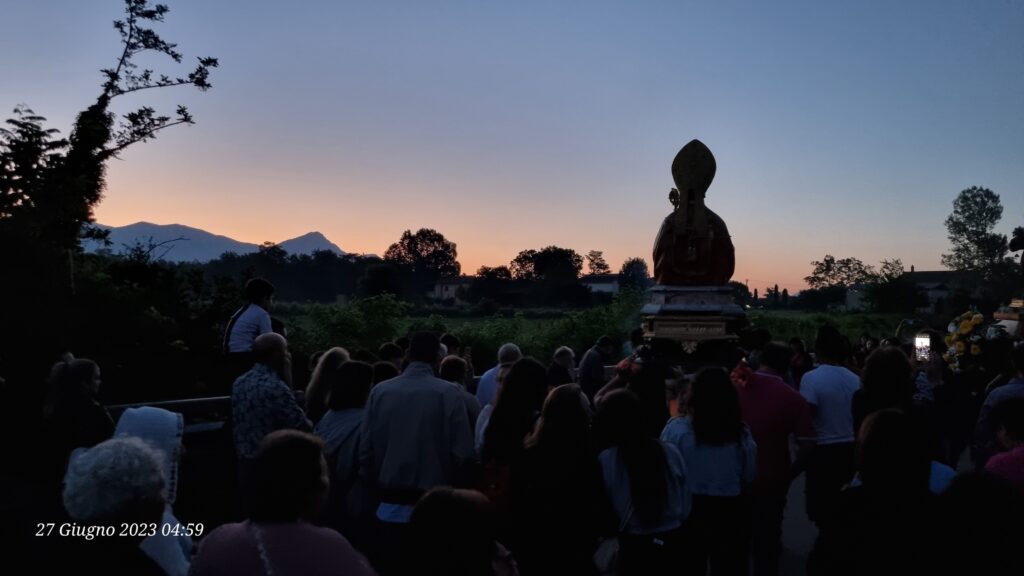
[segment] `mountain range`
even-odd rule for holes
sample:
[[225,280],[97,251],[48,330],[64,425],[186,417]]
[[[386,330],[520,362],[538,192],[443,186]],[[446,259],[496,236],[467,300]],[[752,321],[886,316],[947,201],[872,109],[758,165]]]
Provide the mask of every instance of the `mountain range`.
[[[110,250],[115,253],[122,253],[137,245],[145,246],[168,243],[154,251],[153,256],[175,262],[204,262],[216,259],[226,251],[241,254],[256,252],[260,245],[240,241],[200,229],[178,224],[163,225],[146,222],[138,222],[127,226],[114,227],[97,224],[98,227],[109,231]],[[314,231],[276,244],[290,254],[310,254],[321,249],[341,255],[346,253],[319,232]],[[82,243],[87,252],[95,252],[103,248],[102,244],[96,241],[86,241]]]

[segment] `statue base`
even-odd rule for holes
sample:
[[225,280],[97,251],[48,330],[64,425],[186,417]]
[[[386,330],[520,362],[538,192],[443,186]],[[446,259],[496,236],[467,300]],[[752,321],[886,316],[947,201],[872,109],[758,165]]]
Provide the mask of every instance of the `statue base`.
[[733,302],[733,288],[726,286],[675,286],[657,285],[647,290],[647,302],[641,310],[645,339],[663,339],[678,342],[685,352],[693,353],[700,342],[711,340],[735,340],[740,329],[748,325],[744,309]]

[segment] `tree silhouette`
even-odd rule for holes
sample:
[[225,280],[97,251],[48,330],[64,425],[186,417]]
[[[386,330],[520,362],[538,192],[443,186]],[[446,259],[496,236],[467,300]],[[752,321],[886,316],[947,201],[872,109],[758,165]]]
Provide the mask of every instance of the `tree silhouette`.
[[1006,236],[992,231],[1001,218],[1003,210],[999,195],[988,189],[976,186],[961,191],[954,201],[953,211],[945,222],[952,248],[949,254],[942,254],[942,264],[951,270],[966,271],[976,271],[988,275],[999,264],[1003,261],[1008,249]]
[[57,130],[44,128],[45,118],[19,106],[0,132],[0,259],[6,269],[18,270],[23,281],[0,283],[0,298],[20,304],[5,319],[8,336],[1,337],[0,347],[11,351],[10,357],[32,362],[18,351],[30,348],[35,355],[52,355],[55,349],[64,349],[73,331],[76,261],[81,260],[80,238],[105,238],[104,234],[93,226],[93,209],[103,197],[106,162],[133,144],[154,138],[157,133],[174,125],[194,123],[188,108],[178,105],[173,115],[159,114],[154,107],[142,106],[124,114],[117,120],[112,108],[119,97],[152,89],[191,86],[203,91],[210,88],[210,70],[218,65],[216,58],[199,58],[196,67],[182,77],[171,77],[137,65],[140,60],[152,61],[152,56],[165,56],[180,64],[182,56],[175,45],[162,39],[150,26],[163,21],[169,8],[143,0],[125,0],[125,18],[113,23],[121,37],[121,50],[112,68],[103,69],[104,80],[94,102],[77,115],[68,139],[59,139]]
[[873,267],[865,264],[859,259],[851,257],[837,260],[831,255],[826,255],[822,261],[811,261],[813,268],[811,275],[804,278],[805,282],[812,288],[837,287],[847,287],[854,284],[871,282],[875,276]]
[[399,241],[391,245],[384,254],[384,261],[406,268],[410,272],[417,283],[420,292],[426,291],[439,279],[459,276],[461,267],[457,260],[456,245],[434,229],[423,228],[414,233],[406,229]]
[[531,280],[565,282],[577,280],[582,268],[583,258],[573,250],[554,246],[549,246],[539,250],[523,250],[511,261],[509,268],[513,277],[518,280]]
[[646,289],[650,278],[649,269],[647,264],[642,258],[634,257],[624,261],[619,270],[619,283],[621,288],[629,288],[641,290]]
[[589,274],[609,274],[612,270],[603,257],[603,252],[601,251],[592,250],[585,256],[588,267]]

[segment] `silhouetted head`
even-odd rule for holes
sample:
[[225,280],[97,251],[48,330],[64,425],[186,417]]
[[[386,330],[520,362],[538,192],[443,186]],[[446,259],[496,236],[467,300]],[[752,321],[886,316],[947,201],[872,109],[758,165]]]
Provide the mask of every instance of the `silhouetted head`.
[[329,486],[328,469],[323,454],[323,443],[317,436],[291,429],[271,432],[262,441],[255,460],[253,500],[250,504],[250,518],[257,523],[275,523],[292,522],[313,517],[325,501]]
[[553,357],[553,361],[564,367],[570,371],[575,368],[575,354],[571,347],[566,346],[562,346],[555,350]]
[[431,490],[417,503],[410,520],[411,541],[415,549],[417,572],[429,576],[472,576],[493,574],[491,564],[496,555],[495,528],[489,501],[484,495],[476,491],[439,487]]
[[123,523],[158,523],[164,511],[165,478],[158,453],[140,438],[126,436],[105,441],[71,457],[64,479],[63,500],[65,508],[71,518],[79,523],[117,526]]
[[448,355],[442,360],[439,371],[439,377],[444,380],[460,385],[464,385],[468,365],[465,360],[458,356],[452,355]]
[[786,373],[789,369],[792,358],[794,354],[794,350],[789,346],[781,342],[770,342],[764,346],[759,358],[760,364],[762,368],[768,368],[776,373],[781,375]]
[[609,336],[606,335],[599,337],[595,344],[596,349],[603,355],[608,356],[612,354],[615,350],[615,345],[613,339]]
[[453,334],[449,333],[446,333],[441,336],[440,341],[447,349],[448,353],[452,355],[456,355],[460,354],[462,346],[459,338]]
[[101,385],[100,367],[93,361],[88,359],[75,359],[71,357],[55,364],[51,369],[49,380],[49,395],[46,408],[47,414],[52,414],[58,407],[79,402],[94,399],[99,390]]
[[865,363],[861,376],[863,391],[870,405],[877,408],[890,407],[897,407],[911,402],[915,389],[913,379],[913,369],[909,360],[900,348],[883,346],[876,349],[869,355]]
[[1024,342],[1020,342],[1015,345],[1011,351],[1011,361],[1018,377],[1020,378],[1024,378]]
[[819,361],[828,363],[841,364],[847,359],[849,347],[846,340],[834,326],[826,325],[819,328],[815,342],[815,351],[818,357]]
[[519,347],[513,343],[504,343],[499,349],[497,356],[498,365],[511,365],[523,357]]
[[575,384],[565,384],[556,387],[549,393],[544,403],[540,419],[529,444],[547,447],[570,454],[591,448],[591,433],[592,413],[589,402],[579,386]]
[[395,343],[388,342],[380,346],[378,353],[378,358],[382,361],[388,362],[394,365],[396,369],[401,369],[401,366],[405,353],[404,349]]
[[482,452],[485,459],[493,458],[506,461],[522,448],[527,437],[532,434],[536,420],[539,414],[548,391],[545,367],[533,358],[526,357],[521,359],[511,366],[497,394],[497,399],[485,433]]
[[1009,397],[996,404],[992,411],[992,418],[995,424],[996,435],[1001,445],[1008,450],[1024,444],[1024,398],[1018,397]]
[[640,346],[644,344],[644,331],[642,327],[638,327],[630,331],[629,337],[631,345],[635,349]]
[[332,374],[344,363],[350,360],[350,356],[346,349],[339,347],[334,347],[320,355],[316,365],[313,370],[310,380],[310,384],[307,390],[307,395],[316,390],[323,390],[324,397],[329,396],[331,387],[327,382]]
[[274,333],[267,333],[259,336],[253,342],[252,354],[255,362],[266,366],[275,372],[286,382],[291,383],[291,358],[286,339],[281,335]]
[[698,371],[689,389],[687,397],[687,410],[692,422],[696,439],[699,444],[720,445],[739,442],[742,435],[743,425],[738,394],[727,372],[723,368],[709,367]]
[[437,335],[429,332],[418,332],[411,339],[407,355],[410,362],[421,362],[426,363],[436,368],[441,360],[441,345]]
[[374,375],[374,384],[376,384],[396,377],[400,375],[399,368],[393,363],[385,361],[378,361],[373,365]]
[[858,435],[857,455],[860,477],[866,488],[898,493],[924,493],[928,488],[930,461],[926,444],[920,430],[916,430],[916,421],[900,410],[886,409],[872,413],[865,418]]
[[271,308],[272,297],[275,292],[274,286],[268,281],[262,278],[252,278],[245,284],[245,294],[248,302],[259,306],[267,310]]
[[327,406],[332,410],[358,409],[365,406],[369,392],[373,385],[374,369],[370,364],[358,361],[347,361],[336,368],[329,379],[330,385],[330,394]]

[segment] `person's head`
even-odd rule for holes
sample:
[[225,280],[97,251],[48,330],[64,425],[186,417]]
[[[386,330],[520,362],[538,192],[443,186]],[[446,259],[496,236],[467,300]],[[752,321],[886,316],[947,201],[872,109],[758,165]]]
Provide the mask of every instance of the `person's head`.
[[1010,353],[1013,366],[1016,371],[1017,377],[1024,378],[1024,342],[1018,342],[1012,349]]
[[914,420],[902,411],[894,409],[885,409],[870,414],[865,419],[858,434],[857,457],[860,477],[865,487],[874,490],[903,493],[916,492],[921,493],[927,490],[930,467],[926,444]]
[[862,337],[862,347],[865,352],[869,353],[871,352],[880,346],[880,340],[876,337],[866,335]]
[[280,335],[287,338],[288,334],[287,327],[283,320],[276,317],[271,317],[271,331]]
[[765,345],[759,357],[761,368],[767,368],[777,374],[785,374],[789,369],[794,352],[793,348],[781,342],[773,341]]
[[265,279],[257,277],[248,280],[245,286],[245,294],[248,302],[259,306],[266,310],[270,309],[275,288],[270,282]]
[[571,347],[566,346],[562,346],[555,350],[553,357],[553,361],[571,371],[575,366],[575,354]]
[[447,348],[448,354],[453,355],[460,355],[462,346],[460,339],[452,333],[445,333],[440,338],[440,343]]
[[874,350],[866,359],[861,376],[863,392],[873,408],[898,407],[910,402],[914,392],[913,369],[909,360],[900,348],[883,346]]
[[439,377],[444,380],[460,385],[464,385],[468,365],[465,360],[458,356],[454,355],[448,355],[441,362],[439,373]]
[[408,349],[410,345],[410,337],[403,336],[398,338],[393,342],[403,351],[403,358],[405,353]]
[[159,456],[144,440],[133,437],[120,437],[105,441],[71,457],[64,479],[63,500],[66,511],[74,521],[85,524],[106,525],[118,525],[122,523],[159,523],[165,506],[165,480]]
[[739,442],[742,435],[743,425],[738,394],[727,372],[723,368],[709,367],[698,371],[689,389],[687,400],[687,410],[692,422],[696,439],[699,444],[720,445]]
[[644,343],[644,329],[641,327],[637,327],[630,331],[629,335],[629,339],[633,349],[635,349],[640,346]]
[[575,384],[565,384],[556,387],[548,395],[543,405],[541,416],[529,444],[575,453],[587,449],[591,446],[591,433],[592,413],[589,402],[579,386]]
[[505,343],[498,349],[497,360],[499,366],[510,365],[522,358],[522,354],[520,349],[515,343]]
[[898,338],[894,337],[887,337],[882,340],[880,344],[877,343],[877,339],[871,339],[875,341],[872,346],[868,350],[870,351],[880,347],[886,347],[899,348],[903,345],[902,341]]
[[365,406],[369,392],[373,385],[374,369],[370,364],[358,361],[349,361],[339,365],[328,379],[330,386],[330,393],[327,406],[332,410],[358,409]]
[[329,485],[328,469],[323,454],[323,442],[316,436],[295,430],[285,429],[269,433],[262,441],[254,461],[253,490],[249,516],[254,522],[265,523],[294,522],[314,516],[325,501]]
[[395,366],[395,368],[400,370],[405,353],[403,349],[399,345],[389,342],[380,346],[377,356],[381,361],[388,362]]
[[51,369],[49,380],[50,397],[48,403],[48,407],[51,411],[57,407],[66,404],[95,398],[101,386],[101,379],[100,368],[94,361],[87,359],[76,359],[72,358],[58,362]]
[[437,335],[429,332],[420,332],[413,335],[410,341],[410,345],[408,351],[408,358],[410,362],[424,362],[436,368],[441,359],[441,345]]
[[392,363],[387,361],[379,361],[373,364],[373,379],[374,385],[379,383],[400,376],[399,367]]
[[790,339],[789,344],[797,354],[802,354],[806,352],[806,344],[802,339],[794,337]]
[[639,398],[632,391],[621,389],[607,394],[598,405],[595,421],[601,445],[616,449],[618,457],[625,469],[630,483],[630,491],[637,517],[653,521],[659,517],[664,507],[668,492],[667,475],[668,465],[664,450],[659,440],[649,434],[643,407]]
[[992,418],[995,424],[996,434],[1001,445],[1008,450],[1024,444],[1024,398],[1018,397],[1011,397],[998,402],[992,410]]
[[841,364],[845,361],[848,355],[848,345],[846,340],[835,327],[828,325],[824,325],[819,328],[815,342],[815,351],[819,360],[824,363]]
[[1018,574],[1022,572],[1020,568],[1020,543],[1024,538],[1024,496],[1005,480],[983,469],[959,473],[939,496],[936,503],[944,524],[936,534],[943,538],[937,542],[943,551],[943,572],[950,574]]
[[416,548],[417,566],[420,572],[427,576],[472,576],[492,574],[491,566],[497,550],[495,542],[495,526],[489,501],[484,495],[475,491],[438,487],[431,490],[419,500],[415,507],[410,520],[411,541]]
[[145,406],[136,408],[128,408],[123,412],[118,420],[113,437],[135,437],[144,441],[155,450],[159,458],[166,486],[165,496],[167,504],[175,503],[180,458],[183,450],[182,441],[184,430],[184,419],[182,414],[151,406]]
[[497,400],[485,433],[483,451],[484,458],[508,459],[521,449],[526,439],[533,431],[535,422],[548,391],[545,367],[533,358],[526,357],[521,359],[511,366],[505,379],[497,394]]
[[615,345],[613,339],[609,336],[603,335],[595,342],[595,347],[602,355],[609,356],[615,351]]
[[328,382],[335,371],[344,363],[350,360],[350,356],[346,349],[339,347],[334,347],[320,355],[316,365],[313,370],[310,381],[310,386],[306,394],[308,394],[315,389],[322,389],[324,395],[329,396],[331,387]]
[[275,372],[287,383],[291,383],[291,357],[286,339],[281,335],[271,332],[259,336],[253,341],[252,354],[255,362],[266,366]]

